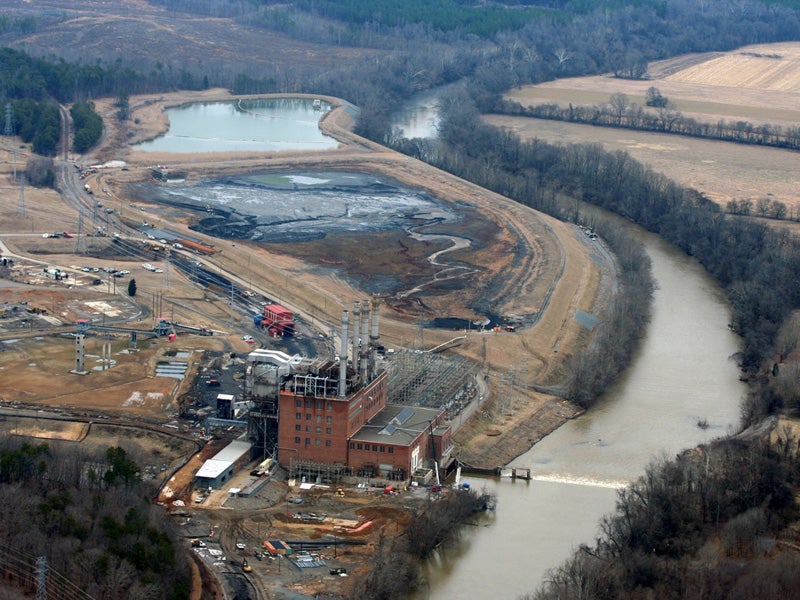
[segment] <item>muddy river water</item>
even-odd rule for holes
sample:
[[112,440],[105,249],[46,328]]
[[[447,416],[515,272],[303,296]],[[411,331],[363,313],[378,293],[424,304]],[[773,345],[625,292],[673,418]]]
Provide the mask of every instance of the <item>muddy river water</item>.
[[[591,544],[597,534],[599,518],[613,510],[618,487],[642,474],[647,463],[660,456],[672,457],[681,450],[729,432],[738,422],[739,402],[745,391],[732,356],[738,349],[736,337],[728,329],[729,309],[719,288],[696,262],[652,235],[640,233],[651,258],[658,287],[654,295],[652,321],[635,360],[617,384],[588,413],[564,425],[511,464],[533,469],[533,481],[466,478],[474,486],[484,486],[498,495],[497,511],[475,527],[467,527],[456,546],[434,556],[425,566],[430,585],[415,598],[513,598],[535,590],[546,577],[546,571],[561,563],[579,543]],[[710,426],[704,430],[696,425],[703,418]]]
[[[473,527],[466,527],[456,545],[438,553],[424,566],[430,585],[414,597],[441,599],[464,597],[480,599],[513,598],[535,590],[545,578],[547,570],[560,564],[579,543],[593,543],[600,517],[613,509],[618,487],[642,474],[646,464],[655,457],[668,456],[733,429],[737,423],[740,400],[745,391],[731,356],[738,350],[738,340],[728,329],[729,309],[720,290],[697,263],[654,236],[632,229],[643,241],[650,256],[657,285],[651,321],[639,352],[621,379],[588,413],[566,424],[512,464],[533,469],[533,481],[466,478],[475,487],[484,486],[498,495],[498,510]],[[422,213],[443,218],[441,205],[427,197],[390,190],[381,183],[361,180],[317,181],[335,177],[331,174],[297,174],[279,179],[243,179],[195,188],[178,186],[159,189],[164,202],[170,197],[256,216],[247,236],[288,237],[318,235],[317,228],[335,222],[346,228],[380,228],[401,216],[415,221]],[[270,201],[268,188],[283,188],[277,201],[284,208],[277,220],[261,212]],[[411,135],[426,136],[436,116],[411,112],[426,125]],[[708,429],[697,427],[700,420],[708,421]],[[372,196],[381,197],[377,211]],[[430,107],[430,96],[421,101]],[[295,199],[287,202],[286,192]],[[462,242],[451,238],[453,246]]]

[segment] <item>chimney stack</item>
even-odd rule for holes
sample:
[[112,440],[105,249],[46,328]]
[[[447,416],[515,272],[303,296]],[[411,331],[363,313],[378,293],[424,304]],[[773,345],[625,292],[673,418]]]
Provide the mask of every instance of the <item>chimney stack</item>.
[[338,396],[342,398],[346,397],[347,387],[347,358],[348,336],[348,326],[349,316],[346,310],[342,312],[341,348],[339,359],[339,377]]

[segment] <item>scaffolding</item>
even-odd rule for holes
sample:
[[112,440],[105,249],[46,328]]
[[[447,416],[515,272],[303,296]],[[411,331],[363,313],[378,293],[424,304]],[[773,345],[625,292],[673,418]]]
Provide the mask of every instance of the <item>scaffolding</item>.
[[437,354],[409,351],[403,351],[394,354],[387,362],[388,379],[387,383],[388,403],[446,409],[449,412],[457,412],[459,407],[454,407],[474,385],[475,369],[469,361],[462,357],[447,357]]
[[304,459],[299,460],[291,458],[289,468],[289,479],[300,479],[304,481],[315,483],[338,483],[342,482],[343,478],[350,475],[349,469],[344,464],[330,464]]

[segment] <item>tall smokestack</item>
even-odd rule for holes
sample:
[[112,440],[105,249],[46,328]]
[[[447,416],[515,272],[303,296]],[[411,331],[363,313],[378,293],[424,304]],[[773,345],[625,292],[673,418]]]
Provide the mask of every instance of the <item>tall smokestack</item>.
[[368,365],[369,351],[368,343],[369,329],[369,301],[365,300],[362,301],[361,324],[361,333],[360,360],[361,380],[363,385],[366,385],[369,381]]
[[347,385],[346,386],[347,372],[347,357],[348,335],[348,326],[349,316],[346,310],[342,312],[341,348],[339,359],[339,379],[338,396],[342,398],[346,397]]
[[370,339],[370,362],[369,369],[371,378],[374,376],[376,369],[377,353],[379,342],[379,314],[380,298],[377,296],[373,296],[371,301],[372,307],[372,325]]
[[360,321],[360,302],[355,300],[353,311],[354,314],[352,328],[352,346],[351,350],[352,352],[351,356],[354,369],[357,377],[359,374],[359,367],[358,363],[359,351]]
[[379,338],[379,314],[380,298],[377,296],[372,296],[372,318],[371,341],[373,345],[377,345],[377,342]]

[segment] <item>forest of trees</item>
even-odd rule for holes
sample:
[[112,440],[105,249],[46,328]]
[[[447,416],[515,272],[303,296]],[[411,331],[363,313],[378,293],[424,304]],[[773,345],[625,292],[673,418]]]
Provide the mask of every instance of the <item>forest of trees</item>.
[[784,429],[773,445],[757,436],[749,439],[722,439],[668,461],[663,459],[650,465],[643,476],[619,493],[616,512],[602,520],[599,538],[591,545],[583,545],[570,559],[548,573],[546,582],[538,592],[525,597],[529,600],[580,598],[589,600],[637,598],[727,600],[776,599],[797,598],[800,587],[800,557],[793,549],[782,546],[778,540],[784,528],[799,517],[794,495],[800,472],[798,465],[798,440]]
[[[140,468],[122,447],[113,447],[94,451],[67,442],[23,443],[20,438],[6,437],[0,442],[0,521],[4,550],[0,555],[0,571],[7,573],[27,572],[32,579],[34,570],[18,568],[29,557],[48,556],[48,566],[59,575],[49,577],[55,587],[66,579],[70,586],[69,592],[76,588],[96,598],[146,598],[181,599],[190,597],[190,572],[186,550],[176,543],[167,515],[149,500],[153,490],[143,483]],[[65,592],[62,597],[73,597]]]
[[25,98],[12,102],[14,132],[26,143],[30,143],[34,153],[44,156],[52,156],[55,152],[60,136],[60,113],[57,105],[41,101]]
[[102,118],[95,112],[93,103],[85,101],[80,101],[73,104],[70,110],[74,128],[73,143],[73,147],[76,152],[81,153],[86,151],[99,141],[102,134],[103,126]]

